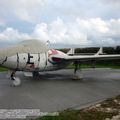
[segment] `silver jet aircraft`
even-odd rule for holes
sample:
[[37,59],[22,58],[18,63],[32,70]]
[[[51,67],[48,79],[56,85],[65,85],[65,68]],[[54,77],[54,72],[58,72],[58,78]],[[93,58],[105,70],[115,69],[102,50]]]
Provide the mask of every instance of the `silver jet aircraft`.
[[15,72],[18,71],[24,71],[25,75],[29,76],[32,75],[28,73],[36,73],[46,71],[50,71],[62,69],[64,68],[73,62],[78,61],[89,61],[94,60],[92,61],[101,60],[116,59],[120,59],[120,55],[119,54],[111,55],[100,55],[101,51],[102,51],[100,47],[100,50],[94,55],[71,55],[69,54],[73,54],[74,49],[73,51],[72,49],[66,54],[58,50],[53,49],[49,49],[48,44],[47,44],[44,42],[36,40],[26,40],[26,41],[19,43],[19,44],[9,48],[3,49],[0,50],[0,65],[7,68],[11,70],[10,77],[13,82],[13,85],[17,85],[16,86],[20,84],[20,79],[17,78],[19,77],[15,77]]

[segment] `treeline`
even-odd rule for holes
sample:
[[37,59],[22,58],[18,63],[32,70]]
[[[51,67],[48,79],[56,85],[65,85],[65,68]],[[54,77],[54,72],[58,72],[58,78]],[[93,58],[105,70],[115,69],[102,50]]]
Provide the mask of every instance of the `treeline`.
[[[92,53],[90,54],[95,53],[100,49],[97,47],[90,47],[88,48],[75,48],[75,53],[79,54],[84,53]],[[116,46],[118,47],[103,47],[103,52],[107,54],[120,54],[120,46]],[[64,52],[65,53],[66,53],[70,50],[67,48],[63,48],[65,49],[58,49]]]
[[[82,54],[80,55],[85,54],[90,54],[88,55],[93,54],[94,54],[100,49],[97,47],[91,47],[89,48],[76,48],[75,50],[75,54]],[[107,54],[120,54],[120,46],[116,46],[118,47],[103,47],[103,52]],[[120,67],[120,59],[116,59],[118,60],[108,60],[96,61],[96,64],[109,65],[115,65],[115,66],[119,65]],[[66,53],[71,49],[58,49],[64,52],[65,53]],[[83,62],[86,64],[89,64],[93,62],[91,61],[87,62]]]

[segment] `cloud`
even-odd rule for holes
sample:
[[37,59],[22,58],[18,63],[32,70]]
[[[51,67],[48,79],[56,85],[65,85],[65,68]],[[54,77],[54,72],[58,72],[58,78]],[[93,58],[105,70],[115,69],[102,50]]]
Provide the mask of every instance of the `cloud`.
[[[25,24],[30,23],[31,26],[37,24],[41,22],[46,22],[48,23],[52,21],[58,16],[64,20],[69,22],[74,21],[75,18],[78,17],[83,19],[90,18],[94,18],[99,17],[104,19],[119,18],[119,12],[120,8],[119,6],[120,4],[119,0],[89,0],[91,1],[85,0],[54,0],[56,1],[50,0],[1,0],[0,3],[0,18],[2,18],[6,19],[7,22],[14,27],[16,26],[16,24]],[[19,27],[21,26],[17,25],[18,29],[21,28]]]
[[0,20],[0,25],[1,27],[5,27],[6,25],[6,24],[5,20],[1,19]]
[[[68,18],[66,17],[75,18],[76,16],[83,17],[81,18],[86,17],[86,18],[91,17],[111,17],[111,13],[113,17],[117,15],[115,14],[119,15],[119,10],[117,14],[117,10],[120,9],[119,4],[120,3],[119,0],[89,0],[91,1],[85,0],[75,0],[77,1],[71,0],[65,0],[67,1],[61,0],[57,0],[53,2],[53,0],[1,0],[0,3],[0,16],[9,16],[14,19],[14,17],[16,17],[21,20],[23,21],[32,22],[36,21],[36,19],[42,19],[43,21],[42,17],[46,18],[59,16]],[[116,11],[114,10],[117,9]]]
[[58,18],[50,23],[48,24],[45,23],[37,24],[33,33],[32,36],[36,37],[43,40],[50,40],[52,44],[53,43],[65,44],[67,45],[69,44],[89,46],[99,46],[103,44],[104,45],[116,45],[120,44],[120,19],[103,20],[100,18],[82,19],[78,17],[79,18],[76,18],[74,22],[64,22],[62,19]]
[[3,42],[11,42],[23,40],[28,39],[30,38],[28,34],[18,32],[18,30],[12,28],[8,28],[6,29],[2,32],[0,34],[0,41]]
[[62,20],[62,19],[58,17],[57,19],[49,23],[42,23],[35,25],[33,32],[30,34],[26,33],[22,33],[15,29],[11,28],[7,28],[3,31],[0,34],[0,40],[3,41],[18,41],[31,38],[38,39],[45,41],[49,40],[51,43],[69,45],[91,46],[98,46],[102,45],[107,46],[112,45],[112,46],[116,45],[120,45],[120,19],[118,19],[104,20],[100,18],[82,19],[78,17],[72,22],[66,22]]
[[32,34],[31,37],[43,40],[43,41],[47,40],[46,41],[49,39],[48,32],[48,27],[47,29],[48,25],[45,23],[40,23],[42,24],[38,24],[36,25]]
[[46,40],[48,40],[52,43],[73,44],[79,44],[84,45],[90,42],[88,41],[87,40],[87,36],[83,33],[79,31],[76,23],[67,23],[63,22],[63,20],[59,18],[57,18],[57,19],[53,21],[49,24],[44,23],[38,24],[36,26],[34,31],[32,35],[32,37],[36,38],[36,37],[40,39],[48,41]]
[[[5,1],[0,1],[1,8],[0,9],[1,17],[2,15],[4,16],[9,16],[10,14],[11,18],[15,18],[12,16],[14,16],[23,21],[32,22],[34,22],[36,14],[39,14],[40,13],[40,9],[45,5],[46,1],[47,0],[3,0]],[[4,15],[3,14],[4,12]]]
[[115,4],[119,4],[120,2],[120,0],[101,0],[104,2],[115,5]]

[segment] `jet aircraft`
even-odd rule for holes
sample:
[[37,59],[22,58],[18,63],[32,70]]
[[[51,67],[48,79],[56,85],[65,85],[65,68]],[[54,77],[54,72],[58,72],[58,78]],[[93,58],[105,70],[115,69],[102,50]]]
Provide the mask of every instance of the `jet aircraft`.
[[30,76],[34,75],[34,73],[36,73],[46,71],[50,71],[62,69],[64,68],[73,62],[79,60],[79,62],[84,61],[90,61],[103,60],[116,59],[120,59],[120,55],[119,54],[109,55],[103,54],[102,56],[102,47],[96,54],[92,55],[74,55],[74,49],[71,49],[67,54],[62,52],[58,50],[53,49],[49,49],[48,44],[42,41],[38,40],[27,40],[8,48],[2,49],[0,51],[0,66],[6,67],[7,68],[11,70],[10,77],[10,79],[14,82],[12,82],[15,87],[21,83],[20,79],[17,79],[19,78],[15,76],[16,71],[24,71],[25,75]]

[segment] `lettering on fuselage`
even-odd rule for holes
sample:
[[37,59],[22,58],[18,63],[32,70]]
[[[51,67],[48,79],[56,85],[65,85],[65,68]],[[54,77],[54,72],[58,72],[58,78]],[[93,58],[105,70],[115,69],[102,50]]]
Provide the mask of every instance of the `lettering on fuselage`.
[[34,62],[31,62],[30,59],[34,57],[29,54],[31,53],[28,53],[28,59],[27,64],[34,64]]
[[34,69],[34,62],[31,62],[31,58],[33,58],[32,54],[31,56],[30,53],[28,53],[28,58],[26,66],[27,69]]

